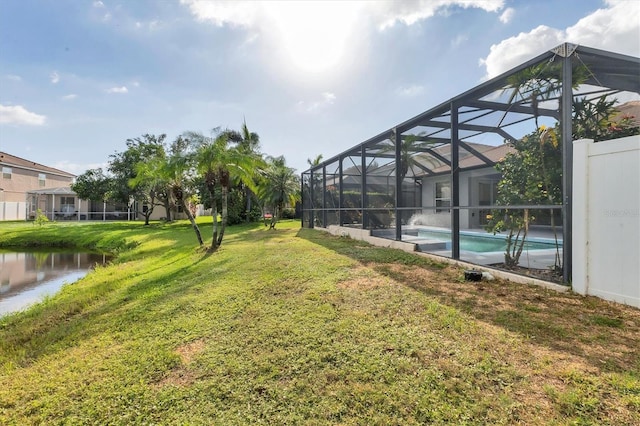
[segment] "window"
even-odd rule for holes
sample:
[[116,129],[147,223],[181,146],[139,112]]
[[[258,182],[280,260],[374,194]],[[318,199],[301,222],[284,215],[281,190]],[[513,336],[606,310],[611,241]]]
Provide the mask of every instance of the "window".
[[436,182],[435,199],[436,212],[450,212],[449,208],[451,204],[451,199],[450,182],[446,181],[441,182]]
[[3,166],[2,169],[2,175],[3,179],[11,179],[12,173],[12,169],[11,167]]
[[44,187],[46,184],[46,175],[42,173],[41,172],[38,176],[38,182],[40,187]]

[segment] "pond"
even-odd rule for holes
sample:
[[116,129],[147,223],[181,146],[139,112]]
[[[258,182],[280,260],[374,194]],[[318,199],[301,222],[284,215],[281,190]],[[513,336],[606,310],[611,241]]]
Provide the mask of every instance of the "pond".
[[44,252],[40,251],[24,252],[8,252],[0,250],[0,316],[21,310],[42,300],[45,296],[54,294],[59,291],[64,284],[74,282],[85,276],[93,267],[107,263],[112,258],[108,255],[84,252]]

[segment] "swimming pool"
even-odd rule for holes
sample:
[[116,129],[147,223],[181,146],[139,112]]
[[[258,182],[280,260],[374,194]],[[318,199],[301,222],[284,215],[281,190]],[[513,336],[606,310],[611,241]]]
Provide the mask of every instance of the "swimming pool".
[[[464,231],[460,233],[460,249],[477,253],[498,252],[504,252],[506,249],[505,235],[480,234]],[[447,250],[451,250],[451,233],[447,231],[430,230],[420,229],[417,235],[420,238],[444,242]],[[554,240],[544,240],[535,238],[525,240],[524,251],[553,249],[554,251],[556,247]],[[559,241],[560,249],[563,242]]]

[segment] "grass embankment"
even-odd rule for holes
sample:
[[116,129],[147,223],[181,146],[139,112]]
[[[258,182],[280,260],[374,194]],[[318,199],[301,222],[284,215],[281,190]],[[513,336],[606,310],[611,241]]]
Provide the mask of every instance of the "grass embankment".
[[498,281],[478,284],[463,283],[461,271],[417,256],[299,228],[295,221],[270,231],[258,226],[230,227],[221,250],[211,255],[195,248],[195,236],[186,224],[143,226],[139,224],[51,224],[40,228],[22,224],[0,225],[0,245],[27,245],[30,241],[65,242],[92,248],[124,249],[111,266],[102,267],[54,297],[24,313],[0,319],[0,424],[59,423],[116,424],[154,423],[171,424],[515,424],[640,424],[640,311],[599,300]]

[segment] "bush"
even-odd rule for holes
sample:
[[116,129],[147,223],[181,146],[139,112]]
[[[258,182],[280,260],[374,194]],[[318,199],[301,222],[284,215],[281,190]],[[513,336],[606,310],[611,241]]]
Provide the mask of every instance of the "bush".
[[34,220],[34,224],[41,226],[49,222],[49,219],[43,213],[41,210],[42,209],[37,209],[36,214],[36,216]]
[[284,208],[282,212],[282,219],[295,219],[295,209],[293,208]]

